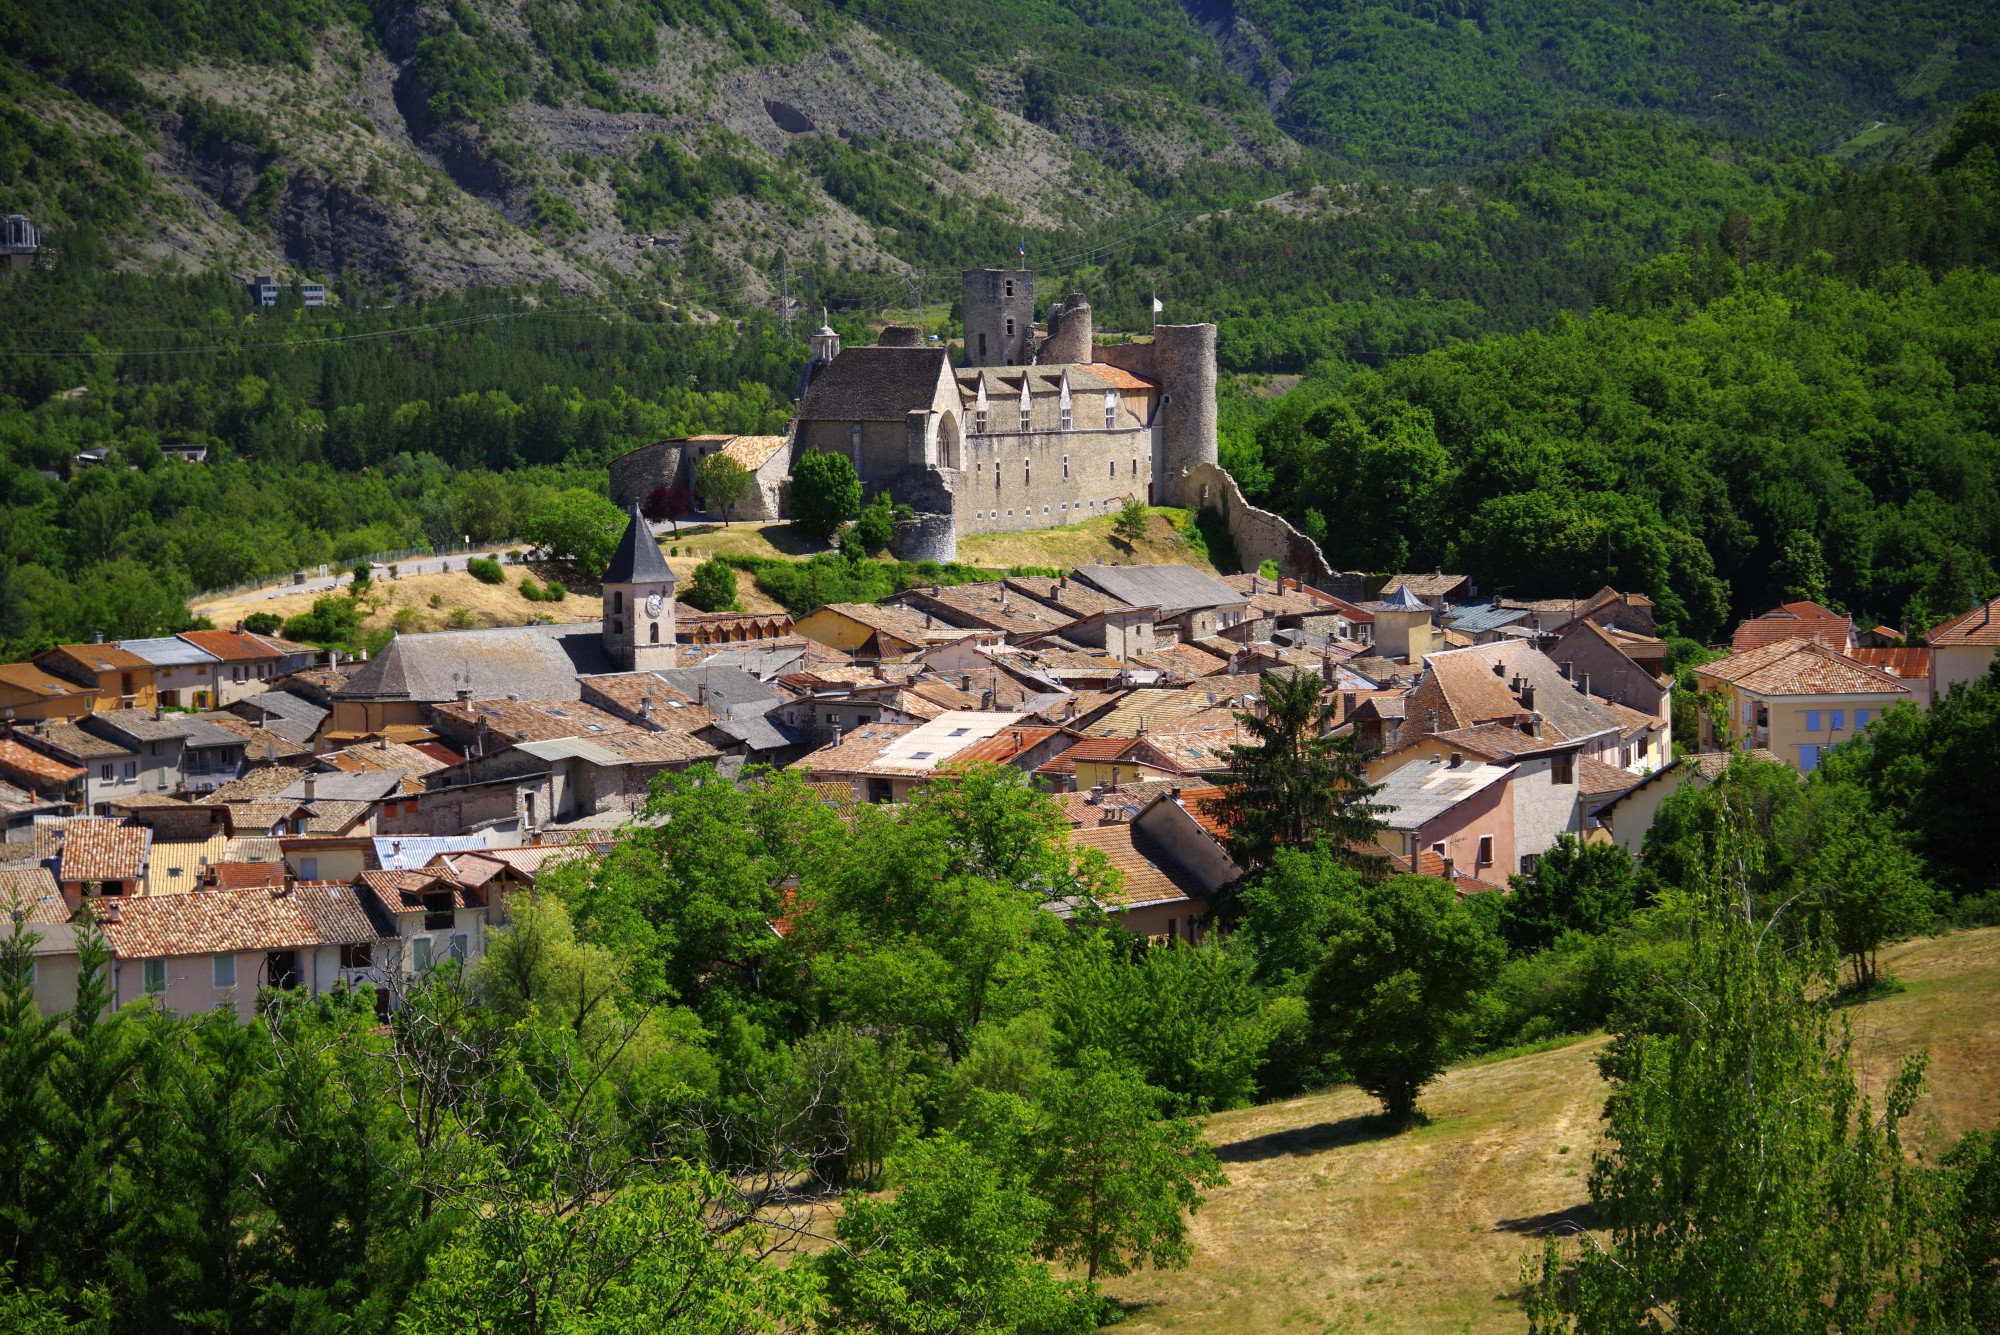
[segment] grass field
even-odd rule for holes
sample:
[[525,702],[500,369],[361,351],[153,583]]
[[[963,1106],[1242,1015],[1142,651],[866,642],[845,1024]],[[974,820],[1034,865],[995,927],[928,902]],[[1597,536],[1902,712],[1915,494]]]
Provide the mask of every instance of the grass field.
[[[1196,1258],[1186,1272],[1145,1272],[1108,1284],[1131,1312],[1121,1331],[1186,1335],[1390,1331],[1415,1335],[1521,1330],[1518,1265],[1548,1228],[1580,1213],[1605,1090],[1593,1065],[1602,1038],[1452,1071],[1425,1092],[1429,1126],[1388,1136],[1366,1095],[1345,1090],[1215,1116],[1209,1134],[1231,1179],[1194,1219]],[[2000,1118],[2000,931],[1989,929],[1905,944],[1882,957],[1905,990],[1851,1009],[1861,1078],[1877,1091],[1904,1054],[1927,1045],[1933,1054],[1919,1138],[1935,1152],[1966,1130]]]

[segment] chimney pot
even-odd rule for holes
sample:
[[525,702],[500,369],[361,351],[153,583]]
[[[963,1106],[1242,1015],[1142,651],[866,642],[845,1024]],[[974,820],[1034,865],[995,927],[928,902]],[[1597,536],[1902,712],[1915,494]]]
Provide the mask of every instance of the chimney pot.
[[1505,677],[1505,666],[1503,662],[1495,661],[1492,665],[1492,673],[1497,677]]

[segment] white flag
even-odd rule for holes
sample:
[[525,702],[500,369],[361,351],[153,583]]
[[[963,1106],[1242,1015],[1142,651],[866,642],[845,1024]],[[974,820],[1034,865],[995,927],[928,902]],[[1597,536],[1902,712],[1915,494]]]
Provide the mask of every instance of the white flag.
[[1164,306],[1161,300],[1155,296],[1152,301],[1153,313],[1157,315],[1163,312]]

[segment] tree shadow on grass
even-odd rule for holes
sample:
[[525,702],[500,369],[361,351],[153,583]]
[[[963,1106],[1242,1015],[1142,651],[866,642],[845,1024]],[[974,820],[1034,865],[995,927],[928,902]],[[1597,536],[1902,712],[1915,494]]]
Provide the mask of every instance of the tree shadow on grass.
[[1600,1215],[1594,1203],[1585,1201],[1560,1209],[1534,1215],[1495,1221],[1494,1229],[1534,1237],[1554,1235],[1562,1236],[1595,1229],[1600,1225]]
[[1270,1133],[1215,1147],[1216,1158],[1226,1163],[1247,1163],[1287,1156],[1300,1156],[1392,1137],[1411,1127],[1412,1123],[1399,1121],[1384,1114],[1371,1114]]

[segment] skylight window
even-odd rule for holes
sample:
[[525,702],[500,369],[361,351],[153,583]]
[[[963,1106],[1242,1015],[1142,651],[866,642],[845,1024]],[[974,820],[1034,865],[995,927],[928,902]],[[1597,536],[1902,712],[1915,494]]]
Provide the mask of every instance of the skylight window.
[[969,732],[969,728],[963,727],[950,730],[949,736],[954,738],[965,735]]
[[934,752],[928,751],[920,751],[913,753],[911,760],[926,760],[932,758]]

